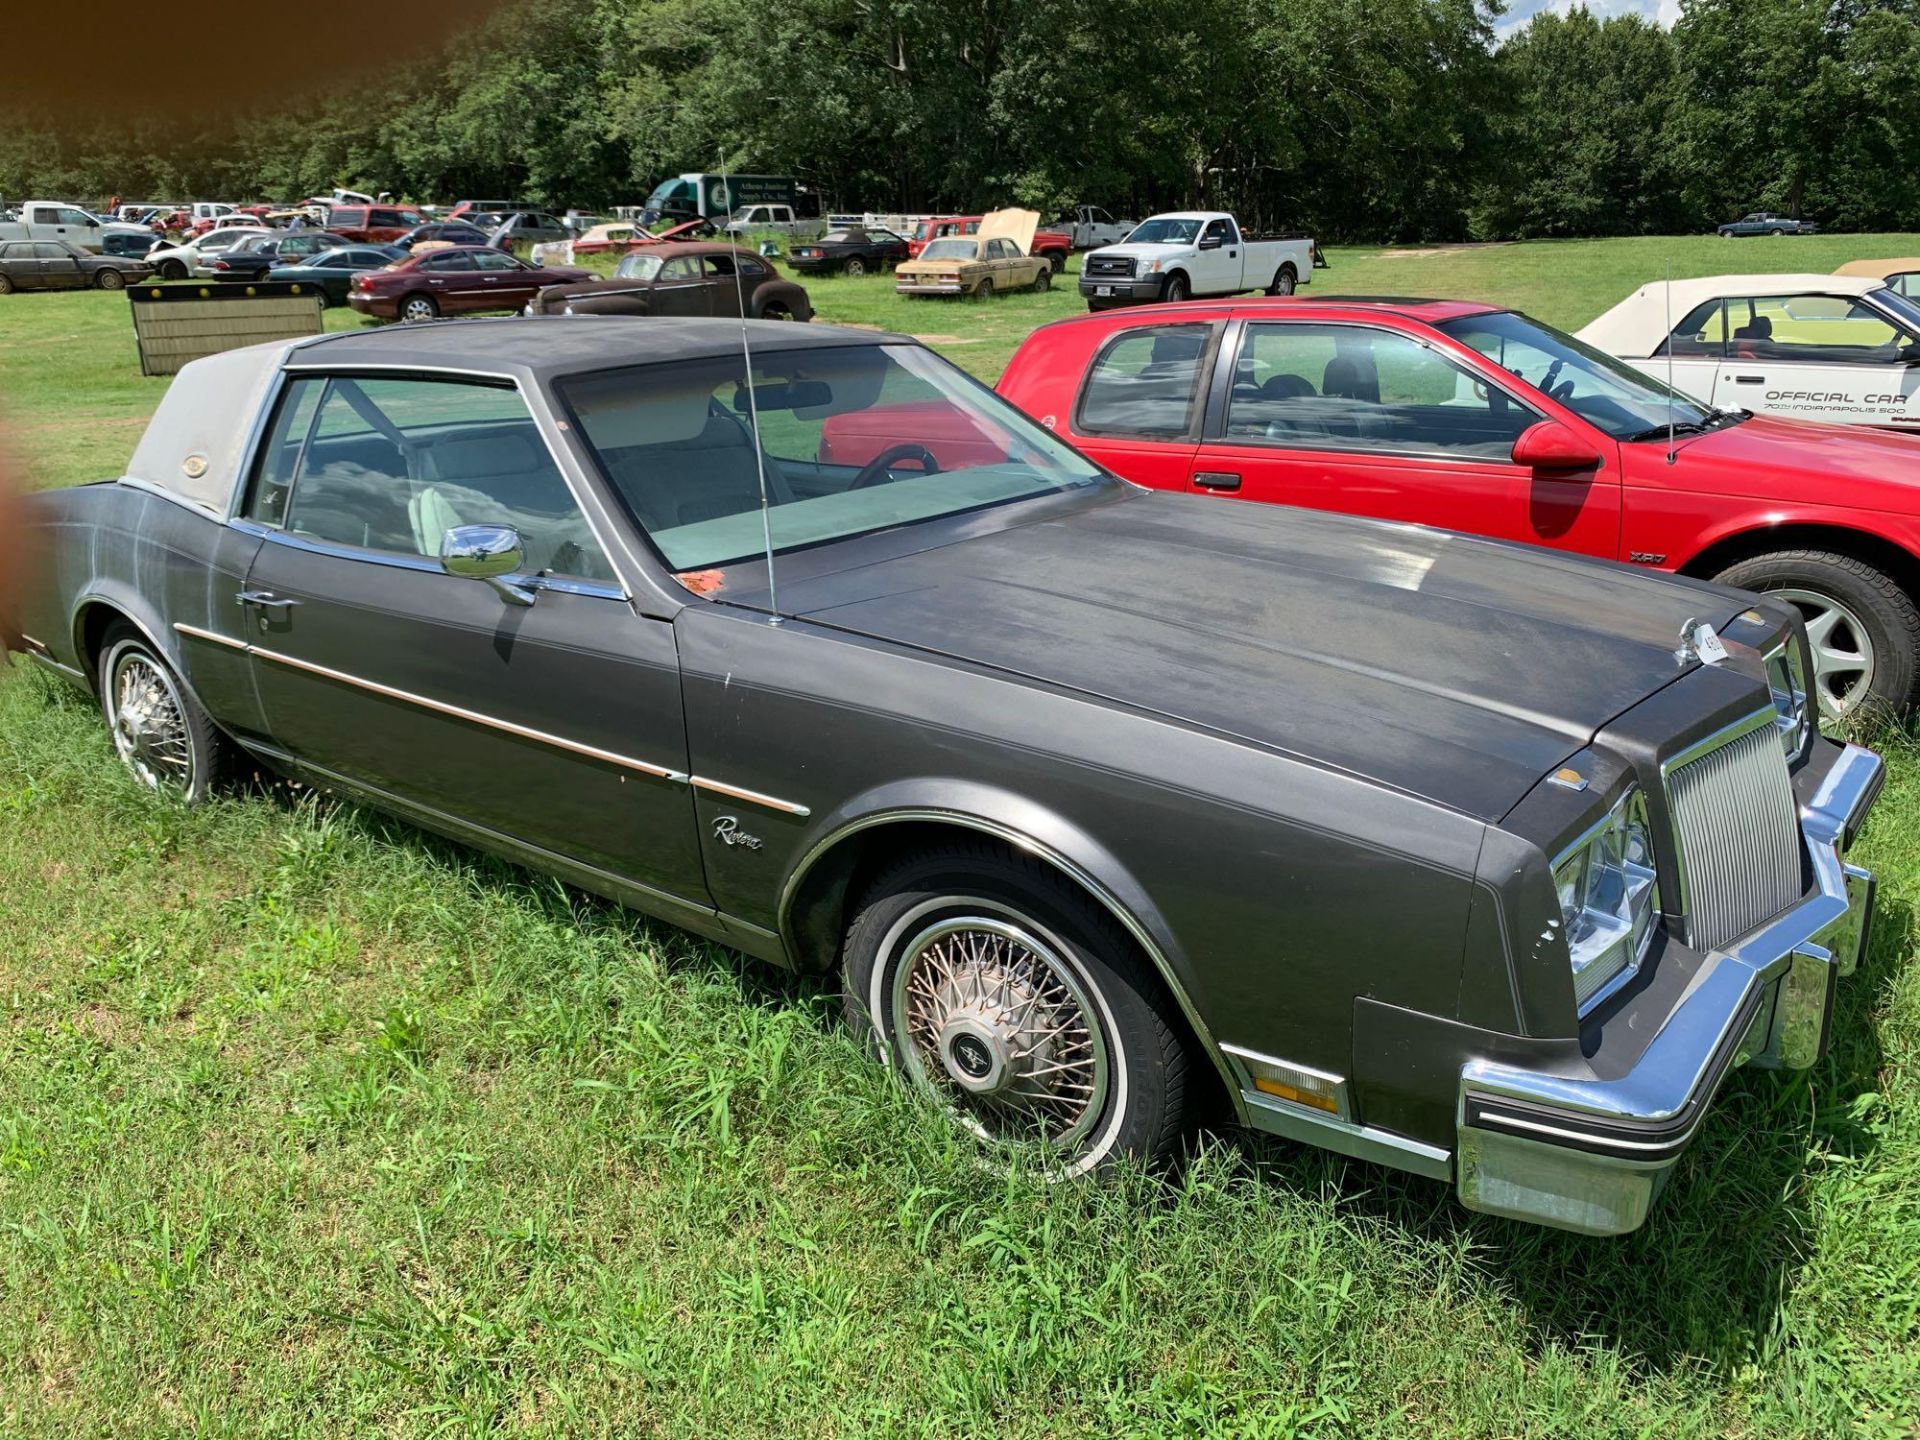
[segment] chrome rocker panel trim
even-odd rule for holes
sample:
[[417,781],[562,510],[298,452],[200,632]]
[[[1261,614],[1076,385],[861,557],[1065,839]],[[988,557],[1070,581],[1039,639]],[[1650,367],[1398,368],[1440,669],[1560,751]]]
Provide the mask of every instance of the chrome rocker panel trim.
[[1799,817],[1814,888],[1798,904],[1721,951],[1709,954],[1688,992],[1630,1071],[1613,1080],[1555,1075],[1476,1060],[1462,1067],[1457,1121],[1459,1198],[1467,1208],[1595,1235],[1627,1233],[1640,1225],[1681,1152],[1691,1143],[1726,1073],[1740,1065],[1805,1069],[1823,1054],[1836,979],[1854,970],[1871,921],[1875,885],[1871,873],[1842,858],[1884,780],[1881,760],[1867,750],[1847,745]]

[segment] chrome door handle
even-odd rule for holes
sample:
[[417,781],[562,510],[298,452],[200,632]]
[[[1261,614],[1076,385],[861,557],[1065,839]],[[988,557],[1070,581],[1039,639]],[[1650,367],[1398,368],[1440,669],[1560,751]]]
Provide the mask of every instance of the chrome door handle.
[[1223,491],[1235,491],[1241,487],[1242,480],[1238,473],[1228,472],[1194,472],[1191,479],[1195,485],[1204,488]]
[[299,602],[290,598],[278,597],[267,591],[241,591],[236,597],[237,603],[273,610],[284,610],[292,607]]

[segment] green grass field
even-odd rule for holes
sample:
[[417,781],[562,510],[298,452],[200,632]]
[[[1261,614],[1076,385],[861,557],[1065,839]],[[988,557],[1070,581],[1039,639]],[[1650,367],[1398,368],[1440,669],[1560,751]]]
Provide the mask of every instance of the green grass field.
[[[1883,876],[1881,929],[1868,961],[1843,989],[1831,1056],[1804,1075],[1736,1073],[1645,1230],[1621,1241],[1587,1240],[1464,1214],[1440,1185],[1277,1143],[1222,1134],[1177,1184],[1128,1177],[1056,1188],[986,1175],[944,1122],[887,1080],[835,1026],[836,996],[374,815],[275,789],[187,810],[134,787],[85,701],[16,663],[0,685],[0,1435],[33,1436],[664,1435],[1755,1437],[1920,1435],[1920,971],[1910,962],[1920,875],[1920,746],[1889,734],[1891,782],[1858,853]],[[1916,237],[1554,243],[1428,253],[1336,252],[1314,289],[1482,296],[1575,326],[1647,277],[1737,268],[1830,268],[1853,255],[1915,253]],[[14,447],[39,485],[117,473],[163,386],[138,377],[125,299],[87,293],[0,300],[0,402]],[[989,380],[1032,325],[1079,309],[1071,291],[975,304],[901,301],[878,279],[813,286],[823,317],[918,333]]]

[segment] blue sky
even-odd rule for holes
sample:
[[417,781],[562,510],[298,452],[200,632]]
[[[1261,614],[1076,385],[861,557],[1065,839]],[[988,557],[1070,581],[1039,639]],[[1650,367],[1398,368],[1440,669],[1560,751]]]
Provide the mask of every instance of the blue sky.
[[[1679,17],[1679,0],[1584,0],[1585,7],[1598,18],[1623,14],[1636,14],[1669,26]],[[1522,25],[1536,13],[1547,10],[1568,11],[1583,0],[1512,0],[1508,12],[1496,25],[1497,33],[1504,35]]]

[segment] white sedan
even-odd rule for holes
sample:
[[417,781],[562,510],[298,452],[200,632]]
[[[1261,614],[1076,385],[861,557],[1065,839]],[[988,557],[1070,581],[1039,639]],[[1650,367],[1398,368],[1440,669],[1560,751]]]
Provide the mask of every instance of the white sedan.
[[1639,368],[1712,407],[1828,422],[1872,425],[1920,431],[1920,302],[1880,278],[1849,275],[1778,274],[1722,276],[1647,284],[1580,331],[1578,338]]
[[177,245],[158,248],[145,257],[162,279],[183,279],[193,275],[205,277],[217,276],[211,265],[219,254],[246,236],[268,233],[268,227],[257,222],[220,227]]

